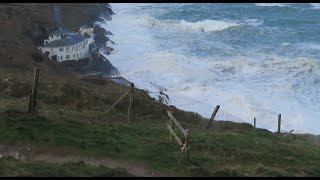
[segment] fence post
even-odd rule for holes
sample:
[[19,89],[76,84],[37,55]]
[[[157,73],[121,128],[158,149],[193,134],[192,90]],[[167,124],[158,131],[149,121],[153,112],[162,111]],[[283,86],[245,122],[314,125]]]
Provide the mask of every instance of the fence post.
[[256,129],[256,118],[254,116],[254,132]]
[[132,121],[133,114],[132,110],[133,98],[133,94],[134,84],[132,83],[130,83],[129,98],[128,113],[128,122],[129,124],[130,120]]
[[[171,118],[169,116],[170,126],[173,130],[174,125],[173,127],[173,124]],[[170,131],[169,132],[170,137],[169,135],[170,138],[170,144],[172,144],[172,135]]]
[[279,114],[278,117],[278,132],[280,135],[281,123],[281,114]]
[[185,151],[186,155],[186,159],[189,160],[189,144],[188,146],[189,142],[189,129],[186,129],[185,142],[185,146],[186,150]]
[[134,119],[134,105],[133,107],[134,99],[134,83],[131,83],[131,104],[130,102],[131,110],[131,121],[135,120]]
[[211,124],[214,119],[214,118],[216,115],[220,107],[220,105],[217,105],[212,115],[206,128],[207,130],[209,128]]
[[128,123],[130,123],[130,106],[128,106]]
[[31,98],[32,96],[31,100],[32,98],[31,103],[31,111],[32,115],[35,115],[36,103],[36,98],[38,83],[39,72],[39,68],[35,68],[34,78],[33,83],[32,93]]
[[32,113],[31,112],[32,104],[32,94],[31,92],[29,96],[28,107],[28,114]]

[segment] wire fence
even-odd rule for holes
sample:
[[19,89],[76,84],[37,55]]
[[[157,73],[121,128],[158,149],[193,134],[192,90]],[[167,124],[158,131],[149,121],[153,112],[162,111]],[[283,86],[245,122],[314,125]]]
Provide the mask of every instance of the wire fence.
[[[154,82],[150,82],[147,78],[145,79],[134,79],[134,83],[136,88],[146,91],[150,96],[154,98],[158,101],[169,106],[172,105],[182,110],[183,110],[200,114],[203,117],[209,119],[211,116],[215,108],[219,104],[209,104],[183,94],[181,92],[166,88]],[[248,123],[253,124],[254,117],[245,120],[231,113],[227,110],[221,105],[214,119],[216,121],[230,121],[244,123]],[[264,127],[271,130],[276,130],[277,123],[277,119],[272,117],[266,116],[263,118],[259,116],[255,118],[257,118],[257,127]],[[120,84],[126,85],[130,85],[130,80],[125,79],[122,77],[115,77],[111,79]],[[288,131],[281,130],[281,132],[286,132]]]
[[[169,89],[166,88],[154,82],[151,82],[145,79],[136,79],[134,80],[135,86],[136,88],[141,89],[147,92],[150,96],[163,103],[167,105],[172,105],[180,109],[187,111],[194,112],[199,114],[205,118],[210,118],[214,109],[217,104],[211,104],[205,103],[191,97],[181,94],[180,92]],[[221,107],[218,112],[215,118],[215,120],[230,120],[240,122],[244,122],[244,120],[229,112]]]

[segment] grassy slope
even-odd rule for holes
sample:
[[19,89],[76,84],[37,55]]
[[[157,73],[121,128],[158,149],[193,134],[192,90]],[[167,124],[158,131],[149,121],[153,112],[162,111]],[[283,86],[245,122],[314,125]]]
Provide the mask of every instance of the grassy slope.
[[191,135],[191,159],[188,163],[184,161],[178,166],[179,154],[179,145],[168,143],[169,134],[166,125],[168,118],[164,106],[154,101],[143,91],[135,90],[134,122],[127,125],[127,98],[117,105],[114,110],[106,114],[102,113],[126,91],[128,87],[118,85],[110,81],[97,78],[73,79],[73,81],[50,81],[40,75],[38,95],[39,103],[39,118],[30,117],[22,112],[26,111],[28,94],[31,87],[31,78],[24,81],[20,81],[14,78],[1,77],[0,84],[1,91],[0,102],[0,144],[20,145],[31,144],[44,151],[50,151],[57,149],[72,153],[76,152],[92,156],[109,157],[131,161],[145,162],[155,169],[169,174],[195,176],[313,176],[320,175],[320,160],[319,140],[318,136],[298,135],[292,135],[285,137],[279,137],[265,130],[259,129],[254,135],[251,125],[229,122],[213,122],[211,130],[204,130],[206,123],[196,114],[182,111],[173,107],[169,108],[184,128],[189,128]]
[[177,164],[179,157],[179,148],[177,144],[168,144],[168,132],[165,128],[165,121],[139,121],[134,123],[128,124],[124,122],[115,122],[107,124],[82,122],[72,120],[56,121],[49,120],[41,117],[37,118],[31,117],[15,112],[6,112],[1,114],[0,127],[1,136],[0,143],[17,145],[32,144],[38,147],[39,151],[49,151],[56,148],[63,149],[67,152],[76,152],[85,155],[100,157],[111,157],[124,160],[145,162],[157,170],[178,175],[199,176],[315,176],[319,175],[319,140],[297,135],[284,138],[276,136],[261,130],[254,133],[248,129],[238,132],[229,129],[221,128],[214,130],[205,131],[198,126],[183,122],[184,126],[188,126],[191,130],[191,160],[188,162],[184,161],[179,165]]
[[[1,59],[0,68],[0,143],[18,145],[31,144],[44,151],[51,151],[55,149],[62,149],[69,152],[76,152],[98,156],[105,156],[133,161],[143,161],[158,170],[179,175],[204,176],[320,176],[319,151],[319,138],[315,136],[299,135],[292,135],[284,138],[276,136],[266,131],[260,130],[255,134],[253,134],[251,125],[227,122],[213,122],[211,130],[204,130],[204,124],[196,114],[181,111],[171,107],[170,109],[174,111],[174,115],[185,128],[189,128],[191,132],[191,160],[187,162],[183,161],[178,167],[179,147],[175,144],[168,144],[168,131],[165,127],[168,120],[164,106],[155,102],[145,93],[141,91],[136,91],[135,98],[135,123],[127,124],[127,99],[123,101],[112,111],[108,114],[102,114],[127,88],[115,84],[109,81],[89,78],[85,79],[79,79],[67,73],[63,67],[56,63],[48,60],[38,63],[32,59],[31,54],[35,51],[30,40],[22,36],[20,30],[23,19],[28,10],[23,10],[21,14],[11,13],[10,17],[6,11],[0,11],[1,16],[0,31],[2,35],[0,41],[4,45],[0,50]],[[39,118],[34,118],[22,113],[15,113],[11,111],[26,112],[28,96],[30,92],[34,66],[40,66],[40,74],[38,95],[39,101]],[[11,168],[11,164],[5,163],[2,167]],[[24,167],[23,162],[13,162],[19,164]],[[23,173],[13,175],[25,175]],[[4,27],[13,27],[9,29]]]
[[99,167],[95,167],[88,165],[82,162],[70,163],[59,164],[49,163],[39,161],[31,162],[23,162],[18,160],[11,157],[4,157],[0,159],[0,165],[1,167],[0,172],[0,176],[12,177],[13,176],[33,176],[40,177],[49,176],[53,177],[62,176],[66,177],[81,176],[97,176],[102,177],[100,176],[115,177],[121,177],[132,176],[122,169],[112,169],[101,166]]

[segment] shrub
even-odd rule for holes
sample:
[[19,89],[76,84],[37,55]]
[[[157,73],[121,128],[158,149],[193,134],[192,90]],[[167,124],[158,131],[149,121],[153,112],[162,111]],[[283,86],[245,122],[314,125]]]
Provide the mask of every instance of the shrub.
[[13,82],[13,85],[12,83],[11,89],[10,96],[18,98],[26,96],[29,96],[30,93],[32,88],[30,84],[28,84],[20,82]]

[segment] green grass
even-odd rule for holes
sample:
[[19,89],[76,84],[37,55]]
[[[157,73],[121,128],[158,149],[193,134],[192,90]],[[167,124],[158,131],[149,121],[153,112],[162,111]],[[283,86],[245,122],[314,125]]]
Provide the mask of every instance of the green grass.
[[[68,120],[60,121],[54,121],[41,117],[36,118],[14,112],[0,113],[0,142],[13,145],[30,143],[36,146],[48,149],[55,148],[63,148],[71,152],[77,152],[88,155],[97,156],[105,156],[123,160],[144,162],[157,170],[178,175],[199,176],[320,176],[320,153],[319,138],[313,138],[306,136],[300,135],[281,137],[262,130],[259,130],[255,133],[248,128],[241,131],[234,131],[222,129],[205,130],[198,125],[194,125],[179,118],[177,119],[190,129],[190,143],[191,147],[190,152],[190,161],[182,160],[181,164],[177,165],[180,153],[178,144],[168,144],[169,136],[168,130],[165,127],[166,122],[154,120],[150,120],[138,121],[128,124],[124,122],[115,122],[107,124],[97,123],[88,123]],[[223,122],[212,124],[223,128]]]
[[[254,133],[252,125],[244,123],[236,123],[228,121],[213,122],[209,130],[205,129],[207,122],[196,114],[179,110],[174,107],[167,107],[155,102],[143,91],[135,90],[134,111],[134,121],[127,125],[127,111],[128,99],[126,98],[107,114],[102,113],[126,91],[128,87],[120,86],[108,81],[101,80],[102,85],[93,84],[79,81],[71,82],[53,82],[41,80],[38,88],[39,112],[40,117],[32,117],[21,112],[26,112],[28,88],[17,81],[9,82],[2,86],[5,92],[1,95],[0,132],[0,144],[22,145],[31,144],[44,151],[50,151],[54,150],[100,157],[109,157],[128,161],[145,163],[156,170],[175,175],[200,176],[320,176],[320,136],[292,134],[286,137],[279,136],[263,129],[258,129]],[[169,144],[169,133],[165,126],[168,121],[166,109],[173,111],[176,118],[183,127],[190,129],[190,160],[179,163],[180,149],[177,144]]]
[[19,160],[9,156],[10,157],[4,157],[0,158],[0,176],[3,177],[21,176],[26,177],[34,176],[39,177],[71,177],[78,176],[82,177],[87,176],[95,176],[102,177],[100,176],[113,177],[123,177],[132,176],[126,170],[118,168],[113,169],[102,166],[96,167],[87,165],[83,162],[72,162],[60,164],[53,163],[49,163],[41,161],[27,162]]

